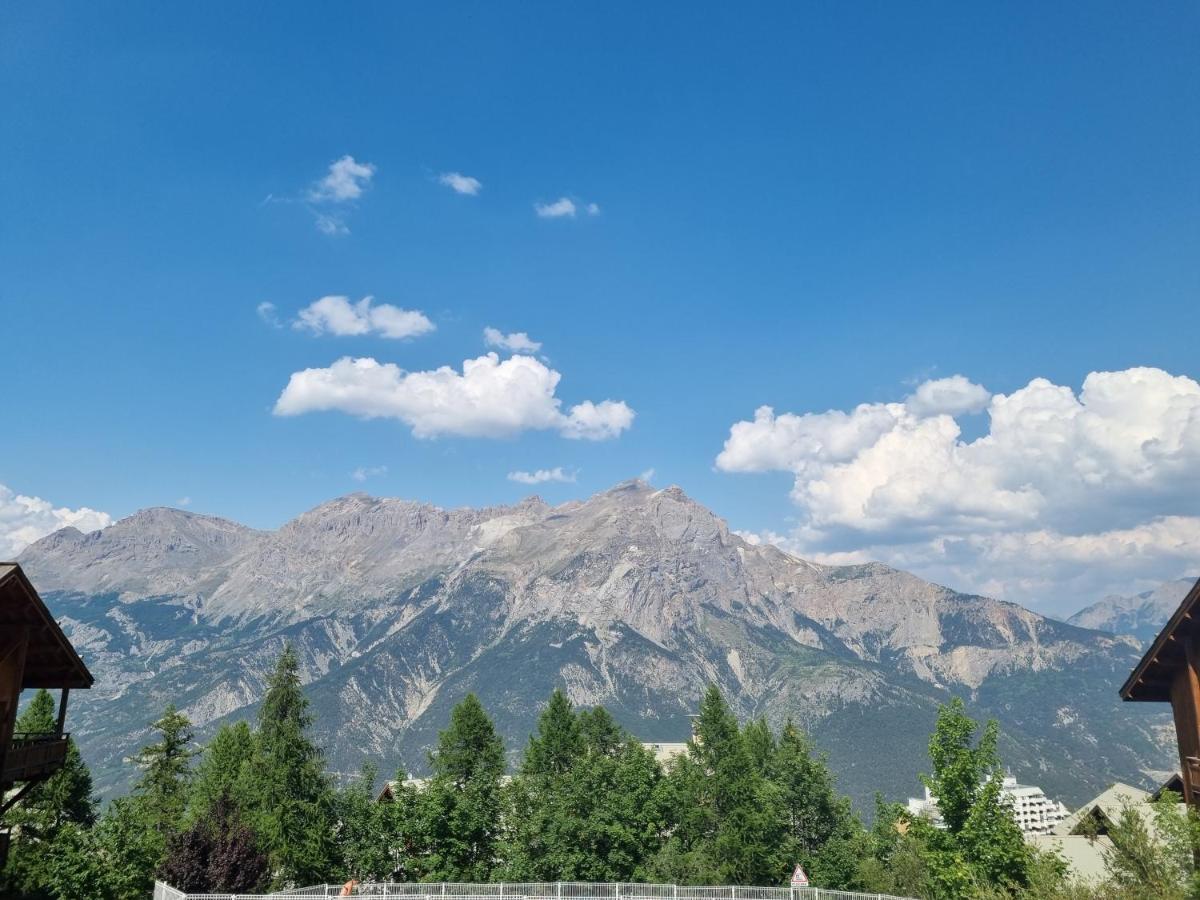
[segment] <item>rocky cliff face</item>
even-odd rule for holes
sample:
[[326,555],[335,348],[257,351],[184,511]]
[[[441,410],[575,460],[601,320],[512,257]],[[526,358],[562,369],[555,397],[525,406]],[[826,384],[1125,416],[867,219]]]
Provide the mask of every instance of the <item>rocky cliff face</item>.
[[128,773],[120,761],[137,746],[156,710],[173,700],[206,732],[224,718],[251,716],[273,659],[289,640],[301,652],[324,743],[335,768],[349,772],[370,756],[385,767],[418,770],[450,707],[469,689],[479,693],[517,753],[550,690],[562,685],[578,704],[604,704],[644,739],[682,740],[699,693],[711,681],[723,687],[741,715],[801,721],[827,750],[844,788],[862,801],[878,789],[896,797],[915,789],[937,703],[955,693],[967,696],[978,714],[1000,718],[1009,766],[1072,803],[1119,779],[1145,782],[1171,765],[1165,712],[1117,702],[1116,690],[1137,657],[1135,641],[1054,621],[1013,605],[951,591],[881,565],[825,567],[743,540],[679,489],[629,482],[583,501],[552,507],[535,498],[511,507],[453,510],[357,494],[330,501],[270,533],[176,510],[146,510],[90,535],[67,528],[29,547],[20,560],[99,678],[75,715],[74,727],[103,787],[114,789]]
[[1067,620],[1071,624],[1116,634],[1130,635],[1142,646],[1148,645],[1168,621],[1196,581],[1195,577],[1167,581],[1153,590],[1130,596],[1110,596],[1076,613]]

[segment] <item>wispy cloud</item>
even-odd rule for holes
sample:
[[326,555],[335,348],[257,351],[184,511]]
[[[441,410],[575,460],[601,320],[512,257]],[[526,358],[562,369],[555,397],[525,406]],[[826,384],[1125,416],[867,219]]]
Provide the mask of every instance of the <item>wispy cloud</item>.
[[282,328],[283,324],[279,318],[277,312],[277,308],[273,302],[264,301],[258,304],[256,308],[256,313],[261,320],[268,325],[274,328]]
[[288,196],[268,195],[263,204],[302,204],[312,216],[316,228],[324,234],[332,236],[345,235],[351,233],[347,223],[348,210],[361,198],[369,187],[376,172],[375,164],[357,161],[353,156],[346,155],[329,164],[326,174],[296,195]]
[[351,478],[357,482],[361,483],[366,481],[370,478],[386,474],[388,470],[387,465],[378,465],[380,466],[360,467],[356,468],[351,474]]
[[327,235],[333,236],[350,234],[350,230],[345,223],[344,217],[339,214],[325,213],[314,212],[315,218],[315,223],[318,230]]
[[567,472],[560,465],[551,469],[539,469],[533,472],[523,471],[517,471],[509,472],[507,476],[508,480],[522,484],[531,485],[549,482],[576,483],[577,472]]
[[186,496],[181,497],[176,500],[176,504],[178,507],[185,508],[191,505],[192,501],[192,497],[184,495]]
[[534,208],[538,217],[545,218],[552,218],[575,217],[577,210],[576,205],[569,197],[562,197],[550,203],[535,203]]
[[535,353],[541,349],[543,343],[533,340],[524,332],[503,333],[498,329],[488,326],[483,331],[485,346],[496,347],[516,353],[523,352]]
[[[369,296],[353,304],[346,296],[326,296],[315,301],[300,311],[292,327],[318,335],[352,336],[374,334],[387,338],[401,339],[419,336],[435,330],[435,324],[419,310],[408,310],[389,304],[374,304],[373,298]],[[274,306],[268,311],[274,316]]]
[[574,218],[582,212],[591,218],[601,214],[601,206],[595,202],[583,203],[577,199],[567,196],[563,196],[551,202],[538,202],[534,204],[534,209],[537,216],[545,219]]
[[439,183],[450,188],[459,194],[474,196],[480,192],[483,186],[478,179],[455,172],[447,172],[438,176]]

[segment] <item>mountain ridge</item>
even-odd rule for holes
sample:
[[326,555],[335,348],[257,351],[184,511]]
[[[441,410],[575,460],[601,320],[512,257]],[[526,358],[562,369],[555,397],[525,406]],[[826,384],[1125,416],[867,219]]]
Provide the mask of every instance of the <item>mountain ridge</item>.
[[1116,634],[1126,634],[1135,638],[1141,646],[1146,646],[1155,637],[1177,608],[1196,581],[1194,576],[1167,581],[1150,590],[1129,596],[1111,595],[1078,611],[1067,619],[1068,623]]
[[206,732],[224,719],[250,715],[273,657],[288,640],[297,646],[331,756],[348,770],[365,756],[416,769],[454,700],[470,689],[481,694],[513,748],[520,748],[544,698],[559,685],[579,704],[603,703],[640,737],[660,740],[685,736],[690,706],[708,682],[722,686],[741,715],[799,719],[828,751],[848,790],[862,803],[877,788],[897,793],[914,788],[937,703],[959,692],[1005,727],[1007,755],[1016,771],[1052,773],[1056,782],[1080,795],[1109,776],[1148,781],[1169,766],[1162,713],[1119,706],[1115,689],[1136,658],[1135,641],[1053,620],[1013,604],[957,592],[883,565],[825,566],[744,540],[677,486],[657,489],[635,479],[589,497],[554,506],[532,497],[514,505],[447,510],[414,501],[352,494],[325,502],[269,532],[183,511],[143,511],[83,538],[58,532],[27,548],[20,560],[99,675],[97,688],[81,707],[82,725],[106,743],[93,755],[106,788],[120,783],[118,759],[134,748],[148,709],[173,699]]

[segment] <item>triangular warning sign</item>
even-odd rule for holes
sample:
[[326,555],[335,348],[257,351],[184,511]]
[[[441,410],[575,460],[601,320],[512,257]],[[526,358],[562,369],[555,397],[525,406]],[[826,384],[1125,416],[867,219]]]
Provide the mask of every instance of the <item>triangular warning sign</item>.
[[791,882],[791,887],[805,887],[809,885],[809,880],[801,865],[797,864],[792,875]]

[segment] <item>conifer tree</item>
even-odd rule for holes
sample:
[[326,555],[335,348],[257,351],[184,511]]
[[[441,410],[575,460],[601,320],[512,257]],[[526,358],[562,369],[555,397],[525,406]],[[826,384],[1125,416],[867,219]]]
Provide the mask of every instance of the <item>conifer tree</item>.
[[688,883],[737,884],[771,884],[780,880],[779,844],[780,840],[779,790],[757,766],[735,716],[717,687],[711,685],[703,697],[687,758],[675,761],[660,802],[674,816],[669,839],[647,869],[657,877]]
[[760,718],[749,722],[743,728],[743,737],[748,751],[756,768],[763,773],[768,773],[772,767],[776,750],[776,739],[765,719]]
[[182,827],[187,798],[193,775],[191,760],[199,751],[191,746],[193,736],[190,723],[186,716],[176,710],[174,704],[168,704],[163,714],[151,727],[160,735],[158,740],[141,748],[132,760],[144,773],[132,789],[139,815],[148,827],[165,838]]
[[658,847],[663,824],[657,804],[657,785],[661,776],[653,755],[637,741],[621,730],[602,706],[581,715],[587,739],[585,750],[566,777],[564,796],[566,807],[576,815],[566,817],[571,829],[567,835],[569,846],[575,848],[569,864],[560,874],[561,879],[588,881],[631,881]]
[[[74,898],[93,898],[97,900],[124,900],[116,895],[96,839],[97,827],[90,829],[68,822],[57,834],[46,860],[41,894],[59,900]],[[36,892],[25,896],[39,897]]]
[[556,689],[539,718],[536,733],[531,737],[524,756],[521,769],[522,774],[536,776],[548,776],[561,775],[568,772],[584,748],[579,723],[570,701],[561,690]]
[[325,879],[334,861],[332,788],[324,771],[323,754],[307,735],[313,719],[308,700],[301,688],[298,657],[291,645],[286,645],[268,682],[268,689],[259,712],[259,724],[248,778],[238,780],[253,827],[265,844],[271,864],[274,887],[319,882]]
[[196,768],[189,803],[189,818],[203,817],[223,797],[237,798],[249,791],[254,778],[252,766],[255,746],[253,733],[246,721],[222,724],[203,750]]
[[91,840],[91,849],[96,855],[107,896],[119,900],[140,900],[151,893],[153,885],[153,875],[162,861],[166,844],[166,835],[154,826],[139,796],[113,799],[98,822]]
[[598,706],[578,712],[579,729],[584,753],[591,754],[613,754],[629,737],[604,707]]
[[427,789],[419,795],[418,810],[420,829],[416,853],[409,861],[409,866],[426,881],[488,881],[496,864],[500,828],[501,778],[506,763],[503,744],[481,703],[474,694],[469,694],[452,709],[449,727],[440,733],[436,750],[429,755],[433,775]]
[[830,887],[843,886],[852,880],[857,869],[856,851],[853,845],[859,838],[860,827],[847,798],[837,795],[833,776],[823,758],[817,755],[808,737],[789,720],[782,731],[770,765],[770,776],[779,789],[780,810],[783,816],[783,837],[780,843],[782,872],[799,863],[803,865],[814,883]]
[[541,716],[518,775],[510,787],[505,849],[507,880],[628,881],[657,846],[660,828],[654,803],[659,772],[653,757],[637,742],[631,739],[602,707],[576,713],[563,693],[555,691]]

